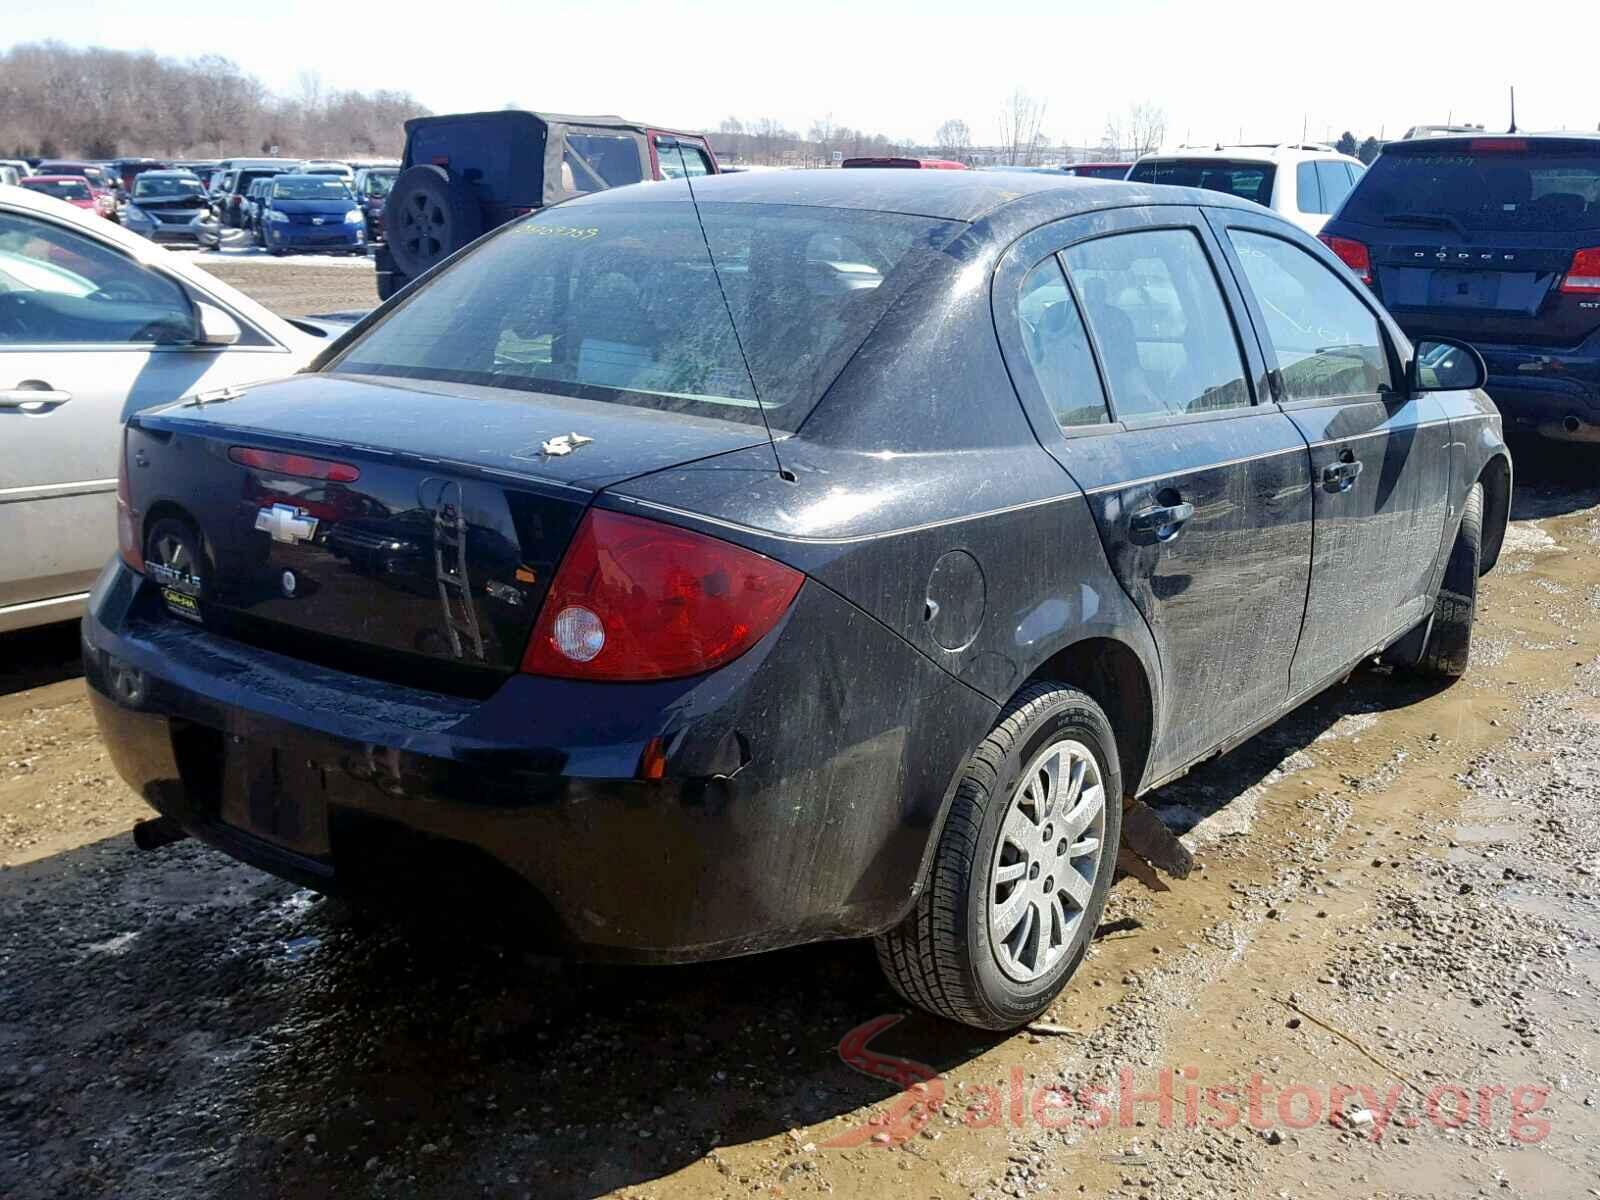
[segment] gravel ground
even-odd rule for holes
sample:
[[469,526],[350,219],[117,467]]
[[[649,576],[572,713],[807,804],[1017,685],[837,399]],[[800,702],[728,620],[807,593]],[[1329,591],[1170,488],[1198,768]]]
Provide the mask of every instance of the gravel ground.
[[[902,1014],[863,945],[822,946],[690,969],[573,969],[463,936],[443,918],[429,926],[376,924],[190,843],[140,855],[125,833],[143,807],[115,778],[86,711],[69,628],[0,639],[0,1197],[340,1196],[653,1197],[841,1195],[1210,1197],[1600,1196],[1600,814],[1600,497],[1585,453],[1518,447],[1519,490],[1503,563],[1486,583],[1470,676],[1443,690],[1369,669],[1153,798],[1197,853],[1202,869],[1165,892],[1119,881],[1092,957],[1041,1024],[1009,1039],[980,1035],[913,1014],[876,1037],[872,1049],[927,1066],[912,1098],[840,1061],[839,1040],[869,1019]],[[323,297],[359,273],[306,267],[306,312],[339,306]],[[1205,1089],[1238,1088],[1239,1119],[1227,1123]],[[1161,1069],[1171,1069],[1172,1119],[1162,1122]],[[1124,1069],[1135,1092],[1124,1123],[1116,1090]],[[1072,1097],[1063,1123],[1048,1087]],[[1082,1088],[1109,1086],[1100,1110]]]

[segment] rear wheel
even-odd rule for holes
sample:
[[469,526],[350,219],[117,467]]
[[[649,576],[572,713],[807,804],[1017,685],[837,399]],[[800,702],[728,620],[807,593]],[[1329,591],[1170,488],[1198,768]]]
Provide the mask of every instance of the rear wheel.
[[385,202],[384,226],[391,255],[396,265],[413,279],[476,238],[483,231],[481,210],[474,194],[462,180],[452,177],[443,167],[427,164],[410,167],[399,174]]
[[946,1019],[985,1029],[1006,1030],[1025,1024],[1049,1006],[1084,957],[1100,918],[1115,867],[1122,811],[1120,768],[1110,724],[1094,700],[1076,689],[1043,682],[1021,692],[968,761],[938,844],[929,880],[909,918],[877,939],[878,959],[890,983],[904,999]]
[[1451,551],[1436,603],[1430,631],[1416,669],[1419,673],[1448,678],[1457,678],[1465,674],[1468,666],[1480,569],[1484,491],[1481,483],[1475,483],[1469,492],[1464,505],[1457,537]]

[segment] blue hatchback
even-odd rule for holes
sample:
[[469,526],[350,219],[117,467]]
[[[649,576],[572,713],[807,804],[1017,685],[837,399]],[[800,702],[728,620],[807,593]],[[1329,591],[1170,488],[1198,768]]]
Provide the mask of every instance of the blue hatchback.
[[1568,440],[1600,442],[1600,135],[1563,133],[1425,138],[1390,143],[1322,231],[1322,240],[1375,291],[1412,340],[1443,335],[1468,340],[1482,353],[1489,370],[1488,390],[1511,427]]
[[286,174],[274,178],[262,202],[261,224],[263,240],[273,255],[302,251],[323,251],[339,253],[364,253],[366,242],[364,212],[345,180],[338,177]]

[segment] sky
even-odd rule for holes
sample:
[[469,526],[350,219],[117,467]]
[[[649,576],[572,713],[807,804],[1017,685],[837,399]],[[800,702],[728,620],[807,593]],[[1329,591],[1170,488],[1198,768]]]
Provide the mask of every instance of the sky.
[[1542,0],[1524,21],[1501,16],[1486,25],[1468,8],[1345,0],[1337,5],[1245,2],[970,0],[706,0],[702,3],[619,0],[469,0],[453,8],[472,17],[449,28],[450,4],[426,0],[202,5],[202,21],[192,0],[59,0],[26,6],[11,0],[0,34],[10,44],[49,39],[184,57],[224,54],[280,94],[297,94],[302,72],[315,72],[329,89],[405,89],[436,112],[516,106],[579,113],[614,112],[675,127],[712,128],[730,114],[748,121],[770,116],[803,133],[816,119],[924,143],[947,117],[966,120],[976,143],[997,142],[1000,105],[1018,87],[1046,103],[1043,129],[1053,143],[1096,144],[1110,116],[1143,102],[1166,110],[1168,143],[1336,138],[1342,130],[1395,137],[1412,124],[1472,121],[1503,129],[1508,115],[1507,87],[1516,84],[1520,127],[1596,129],[1600,105],[1585,49],[1574,60],[1564,47],[1592,44],[1600,18],[1587,0]]

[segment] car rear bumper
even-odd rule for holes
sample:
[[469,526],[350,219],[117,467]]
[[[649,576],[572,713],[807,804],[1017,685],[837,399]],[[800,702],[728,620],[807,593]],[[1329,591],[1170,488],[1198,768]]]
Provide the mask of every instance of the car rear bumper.
[[1508,429],[1539,432],[1548,436],[1580,440],[1600,440],[1600,338],[1592,338],[1576,351],[1547,347],[1497,345],[1473,342],[1483,355],[1489,372],[1486,388],[1503,415]]
[[781,627],[740,660],[698,679],[618,686],[513,675],[486,701],[447,696],[354,676],[231,640],[164,614],[152,586],[114,562],[97,583],[82,626],[88,691],[113,761],[126,782],[191,834],[247,862],[320,891],[419,896],[516,929],[542,945],[593,958],[664,963],[724,957],[822,938],[871,934],[896,924],[912,904],[955,772],[996,715],[994,706],[827,589],[808,582]]

